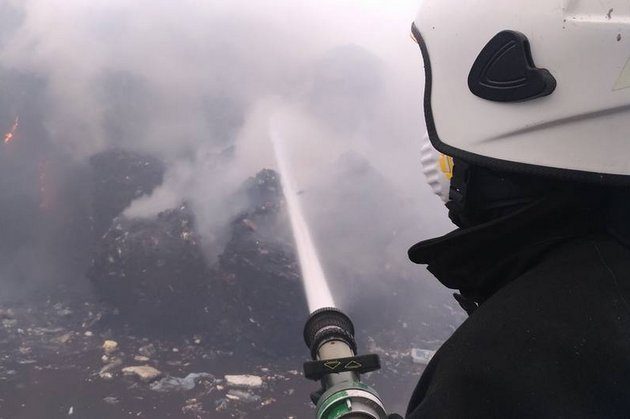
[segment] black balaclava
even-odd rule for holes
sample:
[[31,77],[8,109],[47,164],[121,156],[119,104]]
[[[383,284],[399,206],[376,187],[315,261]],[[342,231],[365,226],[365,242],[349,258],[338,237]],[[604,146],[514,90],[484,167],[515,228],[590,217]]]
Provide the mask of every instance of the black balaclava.
[[428,265],[428,269],[441,282],[449,288],[459,290],[461,294],[456,297],[464,309],[469,313],[503,286],[519,276],[539,260],[545,252],[565,241],[603,231],[606,203],[611,190],[601,185],[581,183],[569,180],[556,179],[527,174],[499,171],[470,164],[455,158],[450,189],[450,200],[447,204],[450,219],[460,228],[444,236],[419,242],[409,249],[409,257],[413,262]]
[[482,224],[507,215],[536,201],[544,199],[552,194],[561,194],[569,189],[563,183],[535,176],[501,172],[470,164],[460,159],[454,159],[454,168],[450,188],[449,201],[446,205],[449,210],[449,217],[459,228],[466,228]]

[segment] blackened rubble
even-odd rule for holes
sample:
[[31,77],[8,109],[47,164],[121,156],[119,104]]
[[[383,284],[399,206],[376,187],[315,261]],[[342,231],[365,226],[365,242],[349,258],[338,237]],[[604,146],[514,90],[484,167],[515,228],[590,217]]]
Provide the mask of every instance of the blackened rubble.
[[301,331],[306,313],[306,302],[303,294],[297,262],[287,218],[278,174],[271,170],[262,170],[257,176],[248,180],[244,186],[250,202],[250,209],[237,217],[232,224],[232,236],[219,260],[217,269],[222,275],[226,289],[226,316],[222,321],[227,323],[237,319],[245,326],[239,340],[246,345],[256,344],[260,350],[279,355],[298,354],[302,352]]
[[154,220],[117,218],[110,229],[103,235],[98,253],[88,274],[101,297],[115,306],[132,323],[150,327],[154,325],[167,332],[171,330],[176,331],[203,325],[195,323],[204,312],[204,307],[210,303],[208,299],[211,276],[200,245],[201,239],[194,229],[193,215],[185,204],[178,208],[162,212]]
[[229,239],[216,264],[208,265],[201,237],[197,231],[193,214],[186,205],[160,213],[156,219],[127,219],[121,216],[115,219],[112,226],[102,237],[88,274],[100,297],[118,309],[127,323],[148,329],[157,327],[163,333],[195,332],[220,338],[223,345],[242,351],[282,355],[302,353],[301,328],[306,312],[299,271],[284,208],[284,203],[278,176],[273,170],[263,170],[244,183],[240,193],[248,203],[247,209],[235,217],[229,226]]

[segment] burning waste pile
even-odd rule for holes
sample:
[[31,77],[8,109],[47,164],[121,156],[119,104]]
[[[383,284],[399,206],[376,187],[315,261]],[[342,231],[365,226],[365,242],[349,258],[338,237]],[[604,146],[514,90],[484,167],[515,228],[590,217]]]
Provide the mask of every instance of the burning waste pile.
[[182,326],[189,327],[199,320],[205,306],[209,304],[211,274],[200,248],[200,236],[194,231],[193,216],[185,204],[178,208],[160,213],[155,220],[130,220],[116,217],[112,226],[101,238],[98,251],[88,275],[104,300],[112,303],[129,321],[148,325],[157,324],[160,328],[175,330]]
[[277,174],[271,170],[263,170],[245,182],[238,193],[247,201],[246,209],[236,216],[228,226],[227,243],[215,262],[209,264],[204,249],[204,238],[197,230],[194,215],[186,203],[160,213],[153,219],[130,219],[120,215],[132,200],[153,190],[162,176],[162,164],[145,157],[116,151],[92,159],[96,172],[115,173],[111,179],[96,181],[97,192],[95,200],[110,202],[98,213],[96,230],[112,217],[111,225],[98,240],[94,257],[88,275],[100,297],[117,310],[124,321],[133,326],[167,335],[185,332],[195,332],[214,337],[231,349],[276,354],[300,354],[300,329],[305,312],[298,268],[285,219],[283,198]]
[[[264,344],[260,349],[271,354],[302,354],[301,332],[306,311],[306,303],[300,279],[298,266],[287,221],[278,175],[273,170],[262,170],[256,177],[248,180],[243,187],[250,203],[250,208],[235,219],[231,227],[231,237],[219,259],[217,267],[225,291],[226,315],[222,321],[229,330],[232,317],[248,326],[242,329],[241,344]],[[260,331],[264,331],[264,338],[261,342]]]

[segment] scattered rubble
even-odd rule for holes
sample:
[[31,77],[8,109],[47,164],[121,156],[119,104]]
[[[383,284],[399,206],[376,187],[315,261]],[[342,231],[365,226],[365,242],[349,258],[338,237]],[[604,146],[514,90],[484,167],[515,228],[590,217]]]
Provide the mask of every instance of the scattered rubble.
[[215,401],[215,409],[218,413],[219,412],[227,410],[229,401],[227,398],[222,398]]
[[203,309],[212,301],[210,290],[212,276],[200,245],[201,239],[196,232],[192,213],[185,204],[177,208],[160,213],[155,220],[118,218],[99,243],[100,248],[88,273],[89,277],[102,297],[120,310],[121,314],[138,325],[148,327],[157,327],[161,330],[182,332],[184,327],[195,328],[205,325]]
[[208,413],[204,409],[202,404],[197,399],[193,398],[194,399],[188,399],[185,404],[181,409],[181,413],[186,414],[192,414],[198,417],[203,417],[200,415],[205,415]]
[[159,392],[184,391],[188,391],[195,388],[197,380],[202,378],[211,381],[214,377],[208,373],[189,373],[186,377],[182,378],[171,376],[164,377],[158,381],[154,382],[150,385],[151,390]]
[[[258,418],[301,417],[309,409],[308,394],[315,389],[314,384],[305,380],[297,369],[305,357],[285,358],[276,357],[254,362],[255,355],[237,360],[233,352],[214,349],[212,340],[194,333],[182,338],[135,335],[103,326],[102,322],[91,323],[92,319],[104,317],[108,309],[106,304],[91,302],[63,306],[73,310],[72,320],[56,314],[55,301],[44,305],[45,311],[36,306],[14,309],[15,326],[0,328],[0,394],[11,394],[11,399],[0,400],[0,416],[18,417],[24,408],[20,403],[28,403],[32,394],[50,391],[52,387],[67,387],[81,404],[74,403],[74,416],[82,416],[87,405],[105,417],[120,417],[140,414],[145,417],[155,417],[154,411],[169,417],[211,417],[219,419],[254,417]],[[365,377],[381,391],[387,392],[391,383],[412,387],[423,366],[412,364],[408,352],[382,347],[382,340],[375,340],[369,344],[382,354],[383,371]],[[45,417],[51,406],[47,405],[36,413],[30,412],[27,417]],[[92,336],[84,336],[86,323],[91,325]],[[114,346],[118,349],[109,355],[105,354],[105,348]],[[135,361],[143,354],[152,355],[147,361]],[[69,403],[63,413],[68,413]]]
[[0,309],[0,320],[10,320],[15,318],[15,314],[13,310],[9,308],[7,309]]
[[107,340],[103,343],[102,347],[105,354],[106,355],[110,355],[114,353],[118,350],[118,343],[115,341],[111,340]]
[[152,344],[148,344],[138,348],[138,353],[142,356],[149,358],[153,357],[156,353],[156,349],[154,345]]
[[[273,170],[263,170],[244,184],[244,192],[249,202],[249,209],[235,218],[231,227],[231,237],[219,259],[218,270],[224,278],[226,308],[225,314],[234,329],[235,319],[240,319],[240,336],[247,345],[255,344],[260,351],[273,347],[275,356],[301,353],[303,344],[298,337],[305,320],[305,302],[298,265],[293,246],[293,240],[286,217],[278,175]],[[264,318],[264,328],[260,325]]]
[[[211,335],[211,341],[222,342],[227,347],[246,352],[254,350],[278,356],[302,354],[303,345],[299,337],[305,316],[305,302],[292,238],[286,218],[278,175],[273,170],[263,170],[248,180],[237,194],[247,202],[246,210],[235,217],[228,227],[226,244],[215,265],[208,265],[191,210],[185,205],[160,213],[154,220],[116,218],[111,227],[101,238],[88,275],[102,299],[120,310],[121,316],[142,330],[153,329],[162,334],[192,332],[197,345]],[[152,354],[139,352],[141,356],[152,358]]]
[[229,387],[238,388],[259,388],[263,386],[263,381],[260,376],[250,375],[226,375],[225,378],[226,383]]
[[232,400],[238,400],[247,403],[251,403],[260,401],[261,397],[248,391],[234,389],[230,389],[225,397]]
[[414,348],[411,351],[411,356],[413,363],[423,365],[427,365],[435,354],[437,351]]
[[69,333],[64,333],[64,334],[55,338],[54,337],[54,341],[60,344],[64,344],[68,342],[72,338],[73,334],[72,332],[67,332]]
[[138,378],[142,381],[146,383],[152,382],[162,376],[161,372],[155,368],[147,365],[137,366],[126,367],[122,369],[123,374],[127,376],[134,376]]
[[57,315],[60,316],[65,317],[69,316],[73,314],[72,310],[70,308],[66,307],[61,303],[58,303],[53,306],[55,310]]
[[109,380],[113,379],[115,370],[122,366],[123,363],[121,359],[113,359],[100,369],[99,374],[98,372],[99,377],[105,380]]

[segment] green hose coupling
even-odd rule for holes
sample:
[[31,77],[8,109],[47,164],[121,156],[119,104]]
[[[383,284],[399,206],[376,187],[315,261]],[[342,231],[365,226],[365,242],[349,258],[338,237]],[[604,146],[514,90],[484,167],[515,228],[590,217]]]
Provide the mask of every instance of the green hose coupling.
[[320,399],[317,405],[317,419],[387,419],[387,414],[381,400],[375,391],[365,384],[358,382],[349,382],[336,385],[325,392]]

